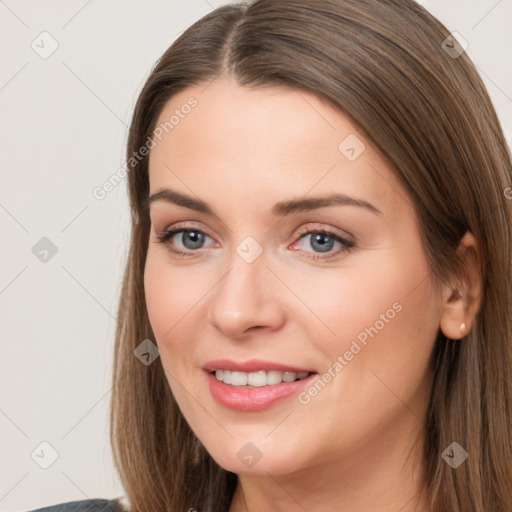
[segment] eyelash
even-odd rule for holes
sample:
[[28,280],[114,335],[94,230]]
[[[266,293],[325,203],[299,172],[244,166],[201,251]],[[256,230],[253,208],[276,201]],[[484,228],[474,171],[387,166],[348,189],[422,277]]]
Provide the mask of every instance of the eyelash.
[[[308,251],[300,250],[299,253],[306,253],[306,257],[315,261],[322,260],[326,260],[336,256],[344,252],[349,253],[355,249],[355,243],[340,236],[336,233],[328,229],[322,228],[317,229],[310,226],[305,227],[298,232],[299,240],[310,234],[319,234],[327,236],[342,244],[341,248],[335,252],[325,253],[329,256],[322,256],[322,253],[313,253],[313,255]],[[199,250],[188,252],[173,248],[169,242],[174,235],[184,232],[197,232],[209,237],[209,235],[203,231],[189,226],[188,229],[180,226],[164,232],[160,235],[156,236],[158,242],[166,245],[169,251],[177,256],[183,257],[193,257],[193,253]]]

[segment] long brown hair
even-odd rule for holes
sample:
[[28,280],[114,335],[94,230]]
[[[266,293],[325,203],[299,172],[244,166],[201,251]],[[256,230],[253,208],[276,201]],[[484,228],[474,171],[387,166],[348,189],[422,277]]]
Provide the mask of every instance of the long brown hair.
[[[507,198],[512,182],[511,157],[498,119],[484,85],[468,56],[448,51],[456,44],[447,29],[413,0],[257,0],[251,4],[220,6],[185,31],[160,58],[143,87],[134,111],[127,148],[130,169],[128,175],[132,232],[118,312],[110,428],[114,459],[133,512],[205,511],[224,512],[229,508],[238,477],[219,467],[201,446],[176,405],[159,358],[147,367],[134,356],[134,350],[144,339],[154,340],[146,309],[143,278],[150,223],[144,203],[149,191],[148,157],[132,159],[155,130],[157,119],[167,101],[182,90],[226,75],[235,78],[241,86],[262,87],[277,85],[314,93],[350,118],[390,163],[403,184],[418,215],[426,255],[436,283],[447,283],[462,270],[455,251],[463,234],[469,230],[480,244],[483,302],[470,333],[460,341],[449,340],[439,331],[433,352],[434,378],[426,422],[424,489],[434,512],[510,512],[512,505],[511,383],[512,377],[512,201]],[[440,455],[455,440],[469,453],[467,460],[454,470]]]

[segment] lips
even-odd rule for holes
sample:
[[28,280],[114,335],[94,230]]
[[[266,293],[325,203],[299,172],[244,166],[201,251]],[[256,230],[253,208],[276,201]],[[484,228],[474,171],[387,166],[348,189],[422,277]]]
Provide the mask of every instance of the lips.
[[247,373],[262,371],[274,371],[300,373],[315,373],[315,370],[310,368],[302,368],[297,366],[255,359],[243,362],[238,362],[224,359],[207,362],[203,367],[204,371],[211,372],[221,370],[235,371]]
[[[280,400],[298,393],[303,388],[311,384],[312,379],[318,374],[314,371],[308,368],[260,360],[253,360],[242,362],[237,362],[229,360],[217,360],[207,363],[203,368],[206,373],[209,389],[214,399],[222,406],[239,411],[261,411],[267,409]],[[250,385],[249,375],[259,377],[252,381],[256,386]],[[262,383],[263,376],[267,379],[266,383]],[[235,374],[235,383],[231,378]],[[272,379],[268,380],[269,375]]]

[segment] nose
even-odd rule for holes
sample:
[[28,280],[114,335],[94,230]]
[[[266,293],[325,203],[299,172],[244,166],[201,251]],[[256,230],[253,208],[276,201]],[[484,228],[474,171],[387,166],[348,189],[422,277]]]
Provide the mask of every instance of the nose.
[[227,337],[237,339],[241,339],[250,335],[279,329],[283,325],[286,316],[283,301],[284,291],[279,281],[268,267],[263,253],[255,261],[248,263],[236,254],[232,255],[231,266],[213,289],[207,315],[209,322]]

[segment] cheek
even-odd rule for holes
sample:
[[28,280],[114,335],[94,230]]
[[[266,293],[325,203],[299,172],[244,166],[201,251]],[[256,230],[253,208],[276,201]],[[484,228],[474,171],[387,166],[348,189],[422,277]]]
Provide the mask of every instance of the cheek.
[[[299,294],[308,299],[308,305],[334,333],[322,329],[315,337],[311,328],[310,340],[316,340],[313,349],[325,361],[319,376],[323,382],[311,387],[298,397],[300,404],[294,421],[314,424],[315,439],[327,439],[323,456],[328,457],[333,446],[341,447],[346,441],[366,443],[379,429],[383,429],[402,414],[409,415],[414,424],[423,413],[423,407],[429,392],[428,364],[438,326],[436,303],[426,262],[420,258],[400,258],[391,254],[386,258],[380,254],[378,265],[355,267],[340,275],[338,279],[323,279],[303,281]],[[283,431],[280,441],[289,442]],[[343,424],[343,436],[340,437],[339,424]]]
[[179,349],[180,344],[186,345],[186,332],[194,332],[192,324],[194,320],[197,324],[197,319],[194,315],[194,308],[197,308],[204,292],[201,285],[200,280],[190,279],[190,275],[185,271],[180,272],[179,269],[171,268],[165,261],[165,257],[159,254],[153,254],[149,251],[144,276],[144,289],[148,315],[159,349],[164,352],[170,348]]
[[199,279],[190,279],[189,272],[170,267],[165,260],[165,255],[150,252],[147,258],[144,277],[145,296],[149,320],[160,352],[160,360],[165,372],[169,386],[181,410],[188,417],[192,417],[194,410],[193,405],[190,401],[188,393],[196,394],[197,379],[191,378],[190,372],[195,354],[196,346],[193,342],[192,338],[201,327],[198,323],[203,315],[198,314],[200,299],[205,294],[204,286]]
[[[364,342],[366,330],[375,326],[379,332],[386,330],[398,319],[404,317],[403,310],[410,310],[409,305],[415,297],[407,293],[426,275],[420,267],[408,268],[401,261],[397,261],[390,255],[379,255],[376,262],[370,265],[359,264],[349,268],[340,269],[339,273],[332,272],[293,279],[293,275],[287,276],[294,284],[294,292],[309,308],[303,308],[302,317],[310,316],[310,324],[320,329],[322,345],[332,348],[333,353],[347,348],[351,340],[358,337]],[[317,335],[310,339],[318,339]]]
[[[419,251],[414,251],[416,258],[380,257],[378,265],[353,268],[336,282],[325,282],[321,293],[317,292],[311,295],[312,307],[335,334],[322,336],[321,349],[328,357],[326,367],[322,370],[336,374],[334,385],[330,386],[329,399],[344,401],[352,411],[358,410],[360,402],[383,414],[388,405],[392,411],[397,404],[401,408],[401,400],[415,402],[415,397],[427,392],[428,366],[439,323],[437,304],[426,262]],[[333,368],[336,361],[341,364]]]

